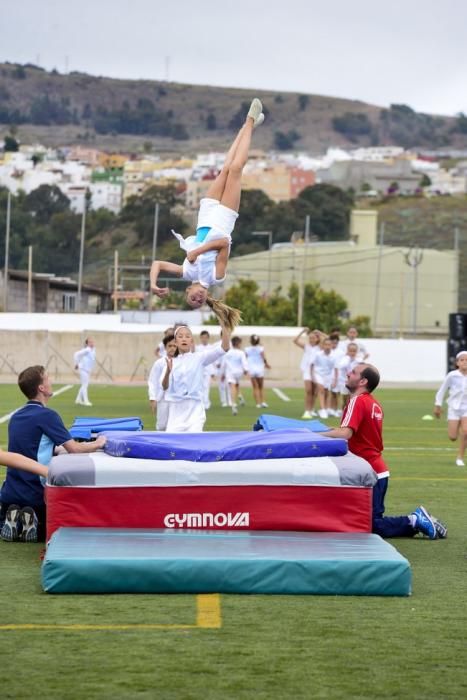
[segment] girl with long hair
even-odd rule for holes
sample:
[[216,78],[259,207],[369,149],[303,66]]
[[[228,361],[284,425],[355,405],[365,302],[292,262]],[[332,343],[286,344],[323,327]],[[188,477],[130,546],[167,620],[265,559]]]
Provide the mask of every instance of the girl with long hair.
[[[214,309],[216,302],[209,292],[210,287],[224,283],[231,245],[231,237],[238,214],[241,194],[241,181],[243,169],[247,162],[253,129],[265,120],[260,100],[255,98],[252,102],[244,124],[239,131],[228,152],[222,169],[210,186],[205,197],[200,202],[196,234],[185,239],[179,234],[172,231],[187,254],[183,264],[179,265],[165,261],[154,261],[151,266],[150,283],[152,292],[161,298],[169,294],[169,287],[159,287],[157,282],[160,272],[168,272],[191,282],[186,291],[186,301],[192,308],[198,308],[205,304]],[[232,320],[230,328],[234,325]]]

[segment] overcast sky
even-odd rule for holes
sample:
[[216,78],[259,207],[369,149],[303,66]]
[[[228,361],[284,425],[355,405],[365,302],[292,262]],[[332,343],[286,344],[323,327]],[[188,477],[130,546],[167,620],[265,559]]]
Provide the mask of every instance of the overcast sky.
[[404,102],[419,111],[450,115],[467,111],[467,4],[464,0],[327,0],[227,0],[102,0],[0,0],[2,15],[0,61],[35,63],[47,69],[73,70],[119,78],[167,79],[178,82],[302,92],[358,99],[381,106]]

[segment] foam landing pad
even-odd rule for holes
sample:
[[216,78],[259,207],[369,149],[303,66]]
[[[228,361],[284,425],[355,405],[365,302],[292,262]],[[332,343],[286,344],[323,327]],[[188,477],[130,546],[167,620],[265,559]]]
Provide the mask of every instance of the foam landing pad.
[[242,532],[211,530],[162,530],[87,528],[61,528],[52,535],[42,567],[43,589],[49,593],[240,593],[407,596],[411,591],[411,572],[409,562],[392,546],[376,535],[363,533],[319,533],[254,531]]

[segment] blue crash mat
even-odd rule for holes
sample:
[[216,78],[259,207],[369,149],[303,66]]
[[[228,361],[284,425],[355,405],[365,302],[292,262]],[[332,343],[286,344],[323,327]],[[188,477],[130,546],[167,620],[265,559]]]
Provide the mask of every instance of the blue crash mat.
[[93,436],[100,432],[107,431],[141,431],[143,427],[143,423],[139,417],[108,418],[88,417],[76,417],[69,431],[74,439],[79,439],[88,440]]
[[340,456],[347,454],[347,441],[343,439],[335,439],[302,429],[298,430],[280,430],[269,432],[265,431],[184,433],[167,433],[143,431],[136,433],[118,432],[104,433],[107,438],[105,452],[113,456],[165,460],[184,460],[206,462],[303,457]]
[[411,565],[393,546],[374,534],[350,533],[325,533],[198,530],[137,530],[90,528],[60,528],[51,538],[42,568],[42,583],[45,591],[52,593],[236,593],[405,596],[411,593]]
[[284,429],[305,429],[314,432],[320,432],[330,430],[330,427],[318,420],[303,420],[295,419],[269,414],[263,414],[258,417],[257,422],[253,425],[253,430],[258,431],[258,430],[273,431]]

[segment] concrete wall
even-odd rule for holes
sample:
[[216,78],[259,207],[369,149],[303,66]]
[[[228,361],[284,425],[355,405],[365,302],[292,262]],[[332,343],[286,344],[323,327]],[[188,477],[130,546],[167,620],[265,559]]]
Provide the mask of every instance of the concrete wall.
[[[94,380],[106,383],[113,381],[142,381],[146,379],[154,358],[154,351],[162,336],[164,325],[144,326],[137,323],[129,332],[127,324],[121,324],[119,329],[100,330],[84,326],[80,329],[66,330],[53,330],[29,329],[23,330],[5,329],[0,332],[0,382],[16,382],[17,374],[28,365],[39,364],[46,366],[54,382],[71,382],[77,380],[73,368],[73,353],[82,346],[86,336],[91,335],[95,340],[99,365],[94,373]],[[370,359],[380,370],[383,382],[392,382],[413,384],[440,383],[447,371],[446,354],[446,340],[397,340],[369,339],[363,341],[370,353]],[[291,342],[298,332],[297,328],[262,328],[244,327],[237,330],[247,346],[251,333],[258,333],[272,368],[268,375],[268,380],[284,384],[302,383],[299,367],[302,351]],[[203,328],[209,329],[213,341],[218,339],[218,327],[192,326],[196,337]]]

